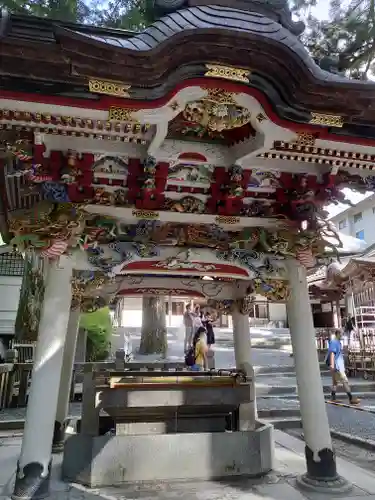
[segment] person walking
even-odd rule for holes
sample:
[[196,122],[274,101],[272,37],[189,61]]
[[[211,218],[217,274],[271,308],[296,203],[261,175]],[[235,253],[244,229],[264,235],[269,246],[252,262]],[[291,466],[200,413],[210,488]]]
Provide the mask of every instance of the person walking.
[[207,343],[207,359],[208,369],[215,369],[215,355],[213,345],[214,347],[215,341],[214,324],[215,324],[214,320],[211,314],[208,311],[205,315],[203,322],[203,325],[206,329]]
[[341,331],[337,330],[335,335],[329,342],[328,351],[326,361],[327,366],[330,368],[332,379],[331,402],[336,402],[336,393],[338,384],[342,384],[347,394],[350,405],[355,405],[359,404],[360,400],[352,395],[347,376],[345,372],[345,363],[340,338],[341,340]]
[[185,328],[184,350],[185,354],[191,346],[193,340],[194,330],[194,315],[191,310],[191,305],[187,304],[184,315],[183,316],[183,321]]

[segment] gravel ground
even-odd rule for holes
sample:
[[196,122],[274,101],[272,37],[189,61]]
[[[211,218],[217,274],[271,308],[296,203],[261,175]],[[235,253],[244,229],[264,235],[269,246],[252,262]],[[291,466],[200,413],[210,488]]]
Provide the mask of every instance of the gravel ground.
[[355,435],[365,439],[370,439],[375,440],[375,414],[365,412],[349,408],[344,408],[331,405],[327,405],[327,412],[331,428],[337,431]]
[[[374,472],[375,470],[375,455],[374,451],[367,450],[354,444],[348,443],[336,438],[332,438],[332,442],[337,455],[339,457],[349,461],[367,470]],[[301,435],[302,431],[299,429],[286,429],[283,431],[302,440],[303,440]]]

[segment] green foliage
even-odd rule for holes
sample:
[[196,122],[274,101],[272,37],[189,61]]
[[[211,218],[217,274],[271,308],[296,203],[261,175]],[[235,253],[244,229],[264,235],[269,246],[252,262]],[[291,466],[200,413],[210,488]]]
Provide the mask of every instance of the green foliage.
[[42,17],[46,17],[67,22],[72,22],[132,30],[141,30],[154,21],[151,5],[151,0],[114,0],[103,4],[102,0],[28,0],[24,1],[20,0],[0,0],[0,7],[17,14],[28,14]]
[[80,328],[87,330],[88,334],[87,343],[87,353],[86,358],[89,362],[105,360],[109,353],[111,333],[112,333],[112,327],[109,308],[105,307],[92,313],[85,313],[81,314],[80,323]]
[[317,0],[292,0],[292,11],[306,22],[307,28],[302,38],[306,46],[313,56],[318,60],[329,58],[336,61],[338,70],[353,78],[360,79],[368,79],[375,71],[375,0],[351,0],[344,2],[340,0],[329,0],[329,18],[325,20],[319,19],[311,14],[311,8],[317,5]]

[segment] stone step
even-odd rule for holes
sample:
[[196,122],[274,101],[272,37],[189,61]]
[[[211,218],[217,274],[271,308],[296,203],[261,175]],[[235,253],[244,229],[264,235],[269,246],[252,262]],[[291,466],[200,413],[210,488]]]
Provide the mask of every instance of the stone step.
[[[272,400],[294,401],[298,401],[298,394],[267,394],[259,395],[257,396],[263,400],[274,401]],[[366,399],[374,402],[375,405],[375,393],[373,392],[355,391],[357,392],[352,392],[353,396],[354,396],[362,400]],[[346,396],[344,392],[338,391],[337,393],[341,399],[345,398]],[[328,402],[329,398],[329,393],[325,393],[325,398]]]
[[[256,372],[256,378],[257,380],[261,380],[263,378],[270,377],[270,375],[274,375],[276,376],[278,375],[284,377],[296,377],[296,375],[295,371],[291,372],[280,372],[268,373],[270,372],[262,373]],[[328,370],[321,369],[321,376],[324,377],[329,377],[330,375],[330,371]]]
[[262,419],[278,418],[295,417],[299,417],[300,419],[300,411],[298,407],[294,407],[296,408],[286,408],[262,409],[258,409],[258,417]]
[[275,427],[275,429],[283,430],[288,429],[301,429],[302,431],[302,422],[300,417],[296,416],[292,416],[288,417],[272,417],[261,419],[271,424]]
[[[261,385],[256,383],[256,393],[258,397],[262,397],[270,396],[274,395],[280,397],[281,395],[285,396],[290,395],[297,395],[297,386],[295,385],[271,386],[267,384]],[[375,392],[375,385],[373,382],[369,383],[364,382],[364,383],[359,384],[351,381],[350,385],[351,387],[352,393],[357,393],[366,394]],[[329,394],[331,391],[331,385],[325,384],[324,383],[323,388],[325,394]],[[337,393],[340,394],[346,394],[342,386],[339,386]]]
[[[256,366],[254,367],[254,371],[256,375],[277,374],[287,374],[285,373],[295,374],[295,369],[294,364],[290,364],[292,365],[286,365],[282,366],[278,365],[262,366]],[[323,361],[321,364],[320,362],[320,367],[321,371],[326,372],[328,373],[327,366]]]

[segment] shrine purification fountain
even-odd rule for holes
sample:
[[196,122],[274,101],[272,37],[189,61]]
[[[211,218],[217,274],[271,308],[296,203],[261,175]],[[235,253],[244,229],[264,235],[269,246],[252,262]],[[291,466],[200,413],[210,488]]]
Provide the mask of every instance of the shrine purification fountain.
[[[231,312],[233,319],[236,365],[243,378],[238,388],[230,377],[222,381],[227,395],[233,385],[232,407],[237,415],[233,433],[216,432],[220,460],[205,454],[200,471],[183,461],[169,470],[169,479],[267,473],[272,467],[272,429],[257,420],[250,353],[248,309],[256,293],[287,304],[306,447],[306,473],[298,480],[301,487],[334,493],[350,487],[337,473],[320,376],[305,270],[338,254],[343,243],[325,218],[324,205],[346,200],[340,189],[347,186],[364,192],[375,187],[375,121],[373,113],[375,85],[324,71],[314,62],[298,38],[305,26],[292,20],[286,1],[236,0],[219,2],[154,0],[158,20],[139,34],[2,12],[0,27],[1,44],[0,129],[2,149],[0,182],[1,234],[27,259],[33,299],[28,303],[37,319],[29,326],[24,309],[24,333],[38,336],[24,435],[13,499],[44,498],[48,493],[52,444],[61,445],[67,410],[79,311],[93,310],[121,295],[180,293],[207,298],[219,309]],[[183,449],[192,435],[190,454],[193,461],[200,456],[193,431],[130,436],[148,453],[121,454],[121,465],[103,478],[91,450],[98,452],[97,402],[103,397],[104,408],[129,422],[129,414],[119,413],[114,390],[129,391],[117,376],[103,388],[91,385],[91,401],[96,409],[89,424],[82,422],[87,434],[74,436],[90,457],[80,457],[80,466],[91,464],[96,476],[81,481],[101,485],[111,476],[115,482],[143,479],[127,473],[128,460],[143,460],[146,480],[159,455],[149,451],[162,444],[167,462],[176,461],[170,443]],[[181,409],[187,389],[175,382],[169,407]],[[126,433],[107,440],[101,460],[113,456],[117,441],[130,439]],[[200,439],[210,440],[214,433],[205,427]],[[166,469],[156,468],[160,479],[166,479]],[[78,449],[70,441],[64,452]],[[147,379],[147,392],[157,382]],[[37,296],[41,307],[31,307]],[[235,454],[241,440],[241,454]]]

